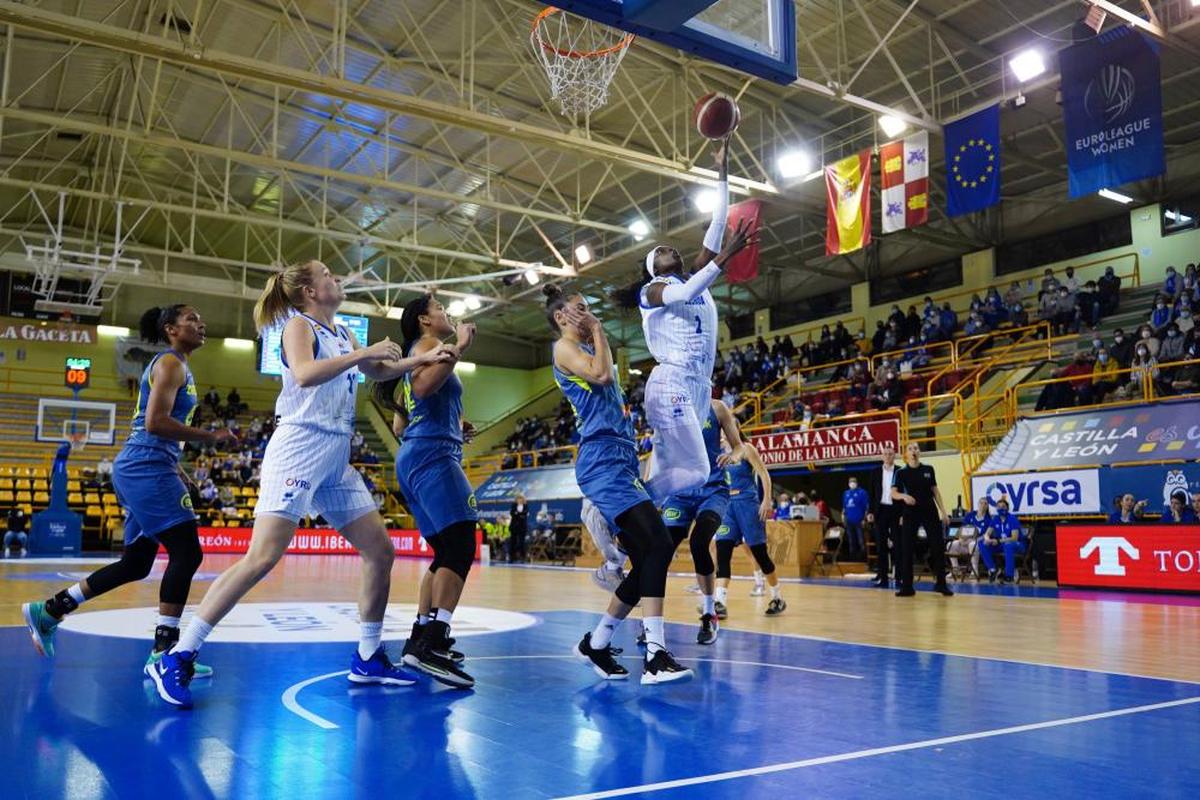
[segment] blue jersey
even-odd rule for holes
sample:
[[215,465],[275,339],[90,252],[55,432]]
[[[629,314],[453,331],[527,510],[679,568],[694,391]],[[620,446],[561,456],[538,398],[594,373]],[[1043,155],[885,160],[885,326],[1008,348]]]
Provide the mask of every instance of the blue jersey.
[[[600,439],[622,439],[632,444],[634,440],[633,426],[625,405],[625,398],[614,373],[613,381],[607,385],[592,384],[578,376],[564,374],[555,364],[553,371],[555,381],[573,409],[581,444]],[[594,349],[586,344],[578,344],[579,348],[589,355],[594,355]]]
[[758,481],[753,469],[748,461],[743,461],[725,468],[728,479],[731,497],[738,501],[752,500],[757,503],[760,499]]
[[171,349],[155,356],[146,367],[141,377],[138,397],[130,432],[126,445],[149,447],[167,454],[177,460],[181,450],[181,443],[177,440],[165,438],[151,433],[145,428],[145,417],[153,381],[152,374],[155,366],[162,357],[174,357],[184,366],[185,382],[176,392],[170,413],[172,418],[184,425],[190,425],[198,400],[194,379],[185,359]]
[[438,391],[424,398],[417,398],[412,389],[411,372],[405,375],[403,383],[403,401],[408,421],[401,442],[417,440],[436,440],[452,442],[461,446],[463,442],[462,427],[462,383],[452,371]]
[[721,429],[720,422],[715,412],[710,407],[710,411],[702,426],[702,433],[709,461],[710,469],[708,483],[725,483],[727,479],[723,467],[718,466],[718,460],[722,452],[721,443]]
[[1022,528],[1018,517],[1012,513],[1004,514],[998,513],[991,517],[989,526],[991,530],[991,534],[995,539],[1010,538],[1015,532],[1019,541],[1023,541],[1028,537]]
[[973,527],[976,531],[977,536],[982,537],[986,529],[992,526],[994,516],[986,513],[982,516],[976,511],[972,510],[964,516],[961,523],[964,527],[968,526]]

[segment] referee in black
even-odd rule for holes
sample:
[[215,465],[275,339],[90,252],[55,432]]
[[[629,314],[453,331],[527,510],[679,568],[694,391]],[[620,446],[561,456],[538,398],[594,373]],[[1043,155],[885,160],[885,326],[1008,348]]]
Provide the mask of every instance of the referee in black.
[[913,584],[913,564],[918,528],[924,526],[929,552],[929,561],[936,580],[934,590],[947,597],[954,595],[946,583],[944,528],[948,523],[948,515],[937,485],[935,472],[931,466],[920,463],[920,448],[916,442],[910,442],[905,449],[905,466],[896,471],[892,491],[893,498],[904,505],[897,559],[897,581],[900,587],[895,593],[899,598],[915,595]]

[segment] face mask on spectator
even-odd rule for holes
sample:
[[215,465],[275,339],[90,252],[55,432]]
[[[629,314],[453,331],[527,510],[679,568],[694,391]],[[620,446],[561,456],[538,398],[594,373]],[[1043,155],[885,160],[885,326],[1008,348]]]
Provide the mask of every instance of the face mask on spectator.
[[1145,348],[1138,348],[1137,352],[1138,356],[1145,358],[1148,354],[1148,350]]
[[1099,354],[1098,358],[1101,363],[1106,363],[1108,360],[1108,356],[1106,353],[1103,353]]
[[1165,303],[1161,302],[1157,303],[1157,308],[1161,310],[1165,308]]
[[1114,338],[1115,342],[1119,344],[1123,342],[1124,338],[1123,335],[1122,335],[1117,334]]
[[1177,331],[1175,330],[1168,330],[1167,334],[1169,338],[1170,337],[1173,338],[1177,335]]
[[1143,339],[1149,339],[1151,336],[1151,331],[1147,330],[1143,330],[1141,335]]
[[1102,344],[1102,340],[1099,338],[1095,338],[1091,341],[1094,348],[1099,348]]
[[889,380],[893,380],[897,377],[895,372],[888,372],[887,376]]
[[850,481],[849,482],[849,488],[852,490],[857,488],[858,484],[856,480],[852,480]]

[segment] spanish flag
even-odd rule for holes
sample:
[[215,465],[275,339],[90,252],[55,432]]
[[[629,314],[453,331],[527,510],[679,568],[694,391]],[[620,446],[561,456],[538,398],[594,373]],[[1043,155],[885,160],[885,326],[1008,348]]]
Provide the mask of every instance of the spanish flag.
[[871,234],[870,199],[870,176],[871,150],[865,150],[860,153],[826,166],[825,171],[827,187],[827,222],[826,255],[846,254],[861,249],[870,242]]

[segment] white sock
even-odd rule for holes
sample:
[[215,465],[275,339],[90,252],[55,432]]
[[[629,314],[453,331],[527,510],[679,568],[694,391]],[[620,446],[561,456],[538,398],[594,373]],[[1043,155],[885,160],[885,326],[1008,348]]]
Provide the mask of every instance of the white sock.
[[754,572],[754,579],[755,585],[760,587],[764,584],[765,578],[764,574],[761,570],[757,569]]
[[427,624],[430,620],[430,614],[418,614],[416,620],[416,621],[419,626],[423,626]]
[[652,617],[648,616],[643,618],[643,623],[646,633],[647,655],[652,657],[658,650],[665,650],[665,643],[664,620],[662,616],[658,616]]
[[174,628],[180,628],[180,617],[164,615],[160,613],[157,625],[160,626],[164,626]]
[[624,566],[624,561],[617,562],[609,560],[606,563],[607,570],[611,572],[616,572],[622,570]]
[[593,631],[591,637],[591,647],[595,649],[601,649],[606,647],[610,644],[617,627],[621,624],[622,620],[605,613],[601,621]]
[[177,644],[171,649],[175,652],[197,652],[211,633],[214,627],[197,616],[193,616],[192,620],[182,634]]
[[360,659],[367,660],[378,650],[381,644],[383,622],[370,622],[362,621],[360,625],[360,640],[358,646],[358,654]]
[[453,611],[440,608],[436,610],[436,621],[442,622],[449,625],[453,616]]
[[80,583],[76,583],[67,589],[68,595],[75,601],[77,605],[82,605],[86,600]]
[[703,609],[703,613],[710,615],[715,613],[715,603],[713,595],[709,594],[702,595]]
[[716,588],[715,593],[715,601],[720,603],[725,604],[727,597],[727,587],[722,586]]
[[772,599],[780,599],[780,594],[781,588],[779,584],[775,584],[777,585],[770,586],[770,590]]

